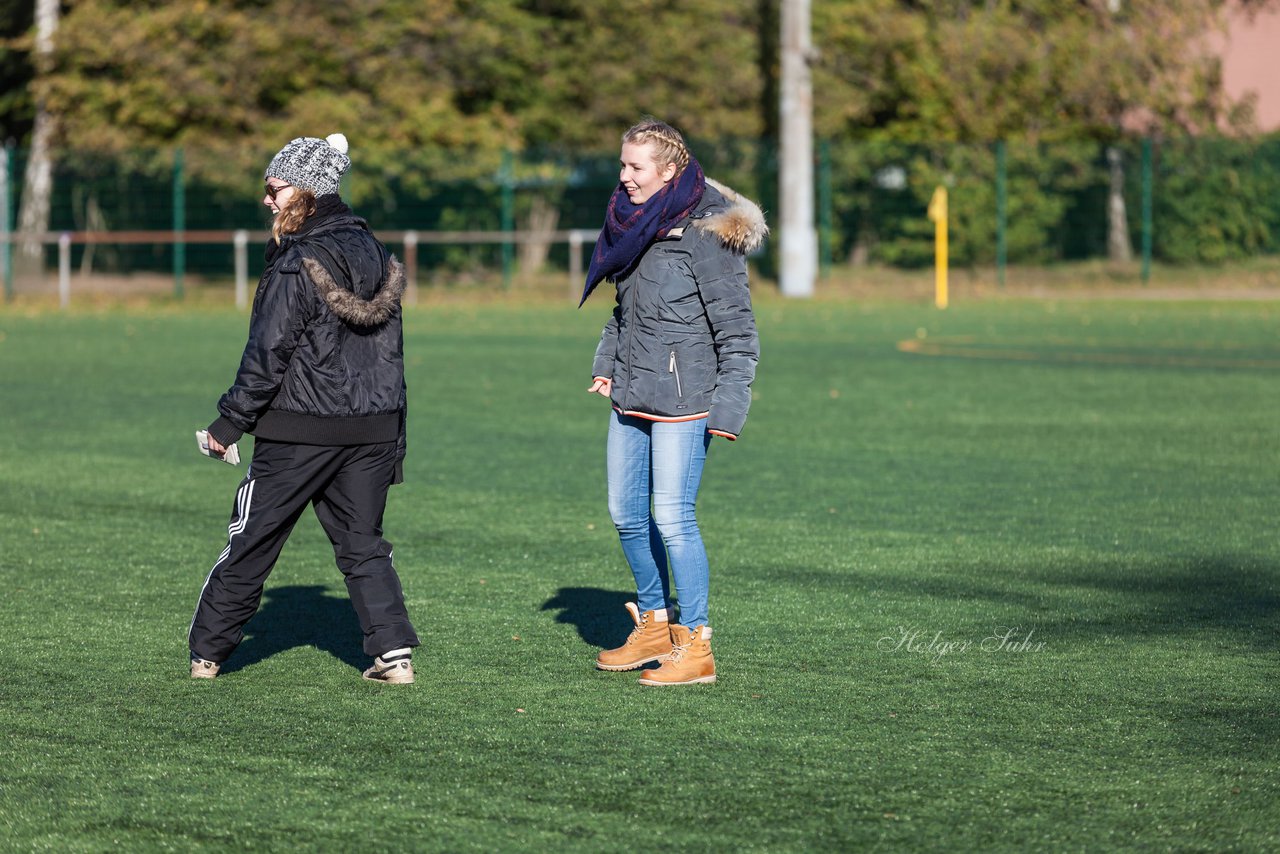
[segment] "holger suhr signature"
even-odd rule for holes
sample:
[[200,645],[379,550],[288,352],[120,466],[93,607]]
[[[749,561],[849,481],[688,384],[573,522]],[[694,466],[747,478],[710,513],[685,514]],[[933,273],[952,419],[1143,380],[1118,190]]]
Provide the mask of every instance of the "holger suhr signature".
[[1043,651],[1046,645],[1044,641],[1034,640],[1034,628],[1024,632],[1018,627],[997,626],[993,633],[976,642],[971,639],[947,639],[941,629],[930,634],[927,630],[899,625],[893,633],[881,637],[877,642],[877,649],[890,652],[907,652],[926,656],[934,663],[939,663],[945,656],[975,651],[990,653],[1022,653]]

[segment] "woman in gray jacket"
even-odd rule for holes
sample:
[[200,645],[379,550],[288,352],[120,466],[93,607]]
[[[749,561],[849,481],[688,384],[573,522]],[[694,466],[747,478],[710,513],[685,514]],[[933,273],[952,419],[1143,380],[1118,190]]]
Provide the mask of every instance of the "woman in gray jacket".
[[[653,686],[715,682],[708,615],[709,565],[694,511],[707,450],[714,435],[736,441],[746,420],[759,349],[749,291],[745,256],[760,246],[768,231],[759,207],[706,177],[676,128],[647,118],[622,136],[620,182],[610,200],[581,301],[605,278],[617,284],[617,304],[597,347],[590,390],[612,400],[607,449],[609,509],[637,585],[638,603],[626,603],[635,627],[623,646],[598,653],[597,668],[625,672],[658,660],[660,667],[642,672],[639,684]],[[679,608],[678,624],[672,610],[671,580],[675,585]]]

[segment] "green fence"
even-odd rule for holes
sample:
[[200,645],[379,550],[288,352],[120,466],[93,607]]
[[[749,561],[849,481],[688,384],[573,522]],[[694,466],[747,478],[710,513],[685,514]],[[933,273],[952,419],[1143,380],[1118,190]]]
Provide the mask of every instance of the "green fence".
[[[1280,252],[1280,135],[1253,140],[1220,139],[1128,140],[1109,146],[1091,142],[1045,144],[931,145],[822,141],[816,148],[817,214],[823,270],[850,263],[921,269],[933,263],[933,227],[924,214],[935,187],[949,187],[951,264],[959,268],[1004,268],[1114,257],[1110,209],[1121,199],[1126,223],[1120,235],[1144,273],[1151,259],[1170,264],[1219,263]],[[344,184],[344,194],[376,230],[543,232],[598,228],[605,200],[616,182],[616,152],[524,151],[440,153],[424,168],[422,152],[380,152],[376,169],[357,165]],[[171,232],[247,229],[260,240],[270,216],[261,204],[261,173],[223,176],[203,151],[135,151],[124,157],[56,151],[50,232]],[[231,276],[234,260],[229,246],[165,239],[151,243],[72,245],[72,266],[81,271],[123,274],[172,271],[180,293],[184,275]],[[693,141],[692,146],[707,173],[776,211],[777,152],[762,141]],[[509,273],[517,262],[515,242],[474,245],[423,244],[418,263],[431,280]],[[5,183],[7,231],[15,229],[26,152],[6,149]],[[569,267],[567,244],[549,242],[534,262],[553,269]],[[774,256],[767,246],[756,260],[767,273],[773,272]],[[57,265],[57,247],[49,245],[44,263]]]

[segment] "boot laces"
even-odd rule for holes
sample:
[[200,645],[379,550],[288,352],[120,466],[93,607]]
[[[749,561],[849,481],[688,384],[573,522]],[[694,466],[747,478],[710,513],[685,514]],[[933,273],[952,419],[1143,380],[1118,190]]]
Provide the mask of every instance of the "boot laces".
[[646,630],[648,625],[648,616],[642,616],[639,623],[633,629],[627,639],[627,645],[639,641]]
[[681,661],[684,655],[691,647],[692,641],[683,645],[673,643],[673,647],[666,660],[676,664]]

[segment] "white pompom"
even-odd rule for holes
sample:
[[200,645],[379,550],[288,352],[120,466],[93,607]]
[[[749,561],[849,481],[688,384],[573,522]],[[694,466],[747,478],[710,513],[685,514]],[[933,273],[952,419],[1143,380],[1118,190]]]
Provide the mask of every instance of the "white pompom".
[[348,151],[348,142],[346,137],[340,133],[334,133],[326,137],[326,142],[337,151],[345,155]]

